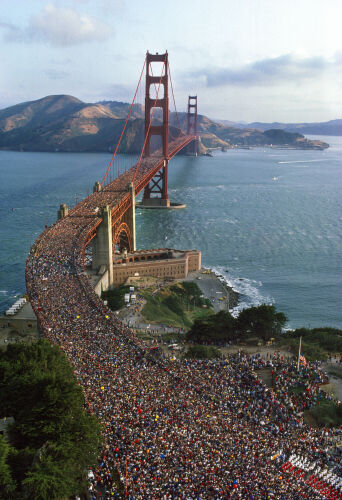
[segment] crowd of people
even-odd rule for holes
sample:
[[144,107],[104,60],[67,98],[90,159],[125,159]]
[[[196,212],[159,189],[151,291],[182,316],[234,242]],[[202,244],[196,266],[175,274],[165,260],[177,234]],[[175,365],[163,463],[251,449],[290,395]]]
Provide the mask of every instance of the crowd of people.
[[[267,360],[241,352],[213,361],[183,361],[164,357],[159,349],[150,349],[108,309],[94,293],[82,266],[83,245],[97,221],[96,207],[122,200],[131,177],[126,175],[111,184],[101,193],[94,193],[75,208],[70,215],[44,231],[33,246],[27,260],[26,272],[27,290],[44,335],[65,352],[84,391],[87,409],[98,416],[103,425],[104,444],[99,461],[89,473],[89,494],[93,500],[101,498],[159,499],[297,499],[342,498],[338,478],[342,477],[341,462],[328,451],[333,431],[313,429],[303,422],[303,412],[323,396],[318,389],[325,377],[318,364],[310,364],[300,369],[304,390],[299,394],[291,389],[297,382],[295,362],[277,357]],[[325,471],[333,475],[335,482],[330,484],[329,496],[316,486],[320,483],[311,478],[316,470]],[[260,376],[260,368],[269,368],[273,371],[274,389],[266,387]],[[291,464],[294,456],[317,467],[306,470]]]

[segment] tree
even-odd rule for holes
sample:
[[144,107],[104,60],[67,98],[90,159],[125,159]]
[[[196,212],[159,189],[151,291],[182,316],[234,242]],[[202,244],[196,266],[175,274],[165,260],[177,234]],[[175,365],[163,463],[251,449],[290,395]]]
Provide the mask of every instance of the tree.
[[0,498],[9,498],[12,493],[15,489],[15,484],[13,480],[10,468],[7,462],[7,458],[10,452],[10,446],[2,435],[0,435]]
[[267,340],[280,334],[282,327],[286,324],[287,319],[284,313],[280,312],[276,312],[275,306],[263,304],[261,305],[242,310],[238,318],[238,330],[243,334],[249,334],[254,335],[265,340]]
[[204,343],[202,342],[211,343],[224,342],[235,339],[237,337],[236,322],[235,318],[233,318],[229,312],[221,311],[216,314],[211,315],[204,319],[195,320],[192,327],[187,333],[187,340],[199,343]]
[[207,346],[196,344],[194,345],[189,347],[187,351],[184,356],[185,359],[209,359],[220,358],[221,354],[220,350],[213,346]]
[[9,430],[9,437],[12,448],[7,454],[5,460],[17,485],[15,498],[33,498],[41,500],[64,498],[78,493],[83,488],[85,471],[96,462],[101,443],[99,424],[95,416],[87,414],[85,410],[83,393],[75,378],[71,367],[64,353],[57,347],[52,345],[45,339],[31,346],[18,344],[9,346],[6,352],[0,354],[0,400],[1,416],[13,416],[15,421]]

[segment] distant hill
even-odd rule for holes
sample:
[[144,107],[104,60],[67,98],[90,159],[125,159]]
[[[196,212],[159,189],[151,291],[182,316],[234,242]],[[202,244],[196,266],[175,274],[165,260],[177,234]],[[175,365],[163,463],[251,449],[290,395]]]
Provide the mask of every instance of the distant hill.
[[213,121],[205,116],[199,114],[198,119],[198,125],[199,131],[203,145],[209,148],[218,147],[224,147],[228,148],[235,147],[271,146],[304,149],[324,149],[328,147],[327,143],[320,141],[311,141],[307,139],[301,134],[297,132],[288,132],[281,129],[277,130],[262,130],[249,126],[241,127],[233,126]]
[[[289,132],[298,132],[303,134],[316,135],[321,135],[342,136],[342,119],[337,119],[325,122],[309,123],[285,123],[277,122],[269,123],[257,122],[253,122],[248,124],[240,123],[235,123],[234,126],[240,128],[250,127],[262,130],[275,129],[282,129]],[[223,120],[221,122],[228,125],[230,122]]]
[[[118,139],[124,123],[125,109],[111,110],[110,106],[99,103],[95,104],[85,103],[71,96],[59,95],[43,98],[37,101],[23,103],[0,111],[0,148],[30,151],[110,151]],[[126,151],[138,151],[138,143],[142,143],[143,133],[143,124],[141,119],[131,120],[123,145]]]
[[[128,114],[131,104],[118,101],[100,101],[95,104],[100,104],[111,110],[113,114],[119,118],[124,118],[125,120]],[[144,118],[144,107],[140,104],[134,104],[132,108],[131,115],[132,118]]]
[[[53,95],[34,101],[26,102],[0,110],[0,149],[7,150],[36,151],[73,151],[77,152],[104,151],[114,151],[130,106],[129,104],[116,101],[103,101],[96,103],[85,103],[74,97],[66,95]],[[286,147],[305,149],[322,149],[329,146],[325,143],[320,141],[309,141],[303,135],[280,130],[274,131],[258,129],[251,127],[241,128],[213,121],[199,114],[198,121],[201,143],[200,150],[203,154],[209,148],[223,148],[261,146]],[[144,135],[144,109],[138,104],[133,106],[132,112],[121,147],[119,152],[136,153],[141,151]],[[170,134],[176,138],[186,119],[186,113],[170,113]],[[155,120],[159,121],[160,115],[157,110]]]

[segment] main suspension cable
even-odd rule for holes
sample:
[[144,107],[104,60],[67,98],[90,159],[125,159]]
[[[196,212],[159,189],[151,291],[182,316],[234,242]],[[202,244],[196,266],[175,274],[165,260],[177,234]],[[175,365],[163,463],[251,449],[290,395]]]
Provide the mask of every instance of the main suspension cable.
[[136,167],[132,181],[134,183],[142,158],[145,149],[146,143],[148,138],[154,114],[156,108],[155,106],[158,99],[161,83],[163,77],[163,73],[165,68],[166,55],[165,57],[163,67],[162,69],[158,87],[156,97],[154,104],[152,108],[152,115],[151,113],[148,129],[146,133],[144,142],[138,162]]
[[133,107],[137,94],[139,88],[146,63],[146,56],[145,58],[142,70],[140,76],[138,84],[134,95],[133,100],[131,105],[122,131],[120,137],[113,155],[101,184],[102,188],[111,167],[121,142],[122,138],[127,126]]

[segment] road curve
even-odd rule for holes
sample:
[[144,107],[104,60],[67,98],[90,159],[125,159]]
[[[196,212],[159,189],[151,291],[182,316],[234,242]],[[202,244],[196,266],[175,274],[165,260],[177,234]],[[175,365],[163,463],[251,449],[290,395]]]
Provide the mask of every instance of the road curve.
[[[70,215],[52,225],[41,234],[32,247],[26,263],[26,281],[28,294],[44,335],[65,352],[83,389],[87,408],[98,416],[104,425],[105,443],[99,463],[94,470],[97,485],[94,490],[116,494],[112,478],[113,470],[118,470],[124,483],[127,470],[127,490],[134,499],[152,498],[228,498],[234,487],[231,478],[237,478],[238,471],[248,468],[251,477],[258,471],[258,480],[253,483],[254,498],[264,498],[264,492],[276,487],[274,480],[279,472],[275,463],[270,458],[280,439],[267,424],[262,426],[257,418],[246,423],[239,415],[240,409],[229,401],[248,400],[247,390],[240,395],[230,381],[236,377],[246,386],[251,385],[263,401],[268,402],[269,395],[247,366],[235,368],[220,361],[212,370],[208,371],[205,365],[185,364],[177,361],[171,362],[161,356],[152,354],[136,336],[117,319],[94,292],[82,267],[81,257],[84,245],[93,230],[101,221],[96,212],[97,207],[109,204],[114,209],[128,197],[127,187],[135,174],[133,167],[98,193],[94,193],[70,211]],[[148,178],[156,164],[156,158],[144,161],[136,179],[136,185],[141,185]],[[286,498],[296,498],[297,488],[286,485]],[[239,467],[235,466],[234,457],[239,441],[244,451],[239,456]],[[258,438],[258,452],[254,440],[248,438],[249,433]],[[268,467],[260,467],[259,453]],[[296,439],[296,428],[288,438]],[[173,148],[179,147],[180,141]]]

